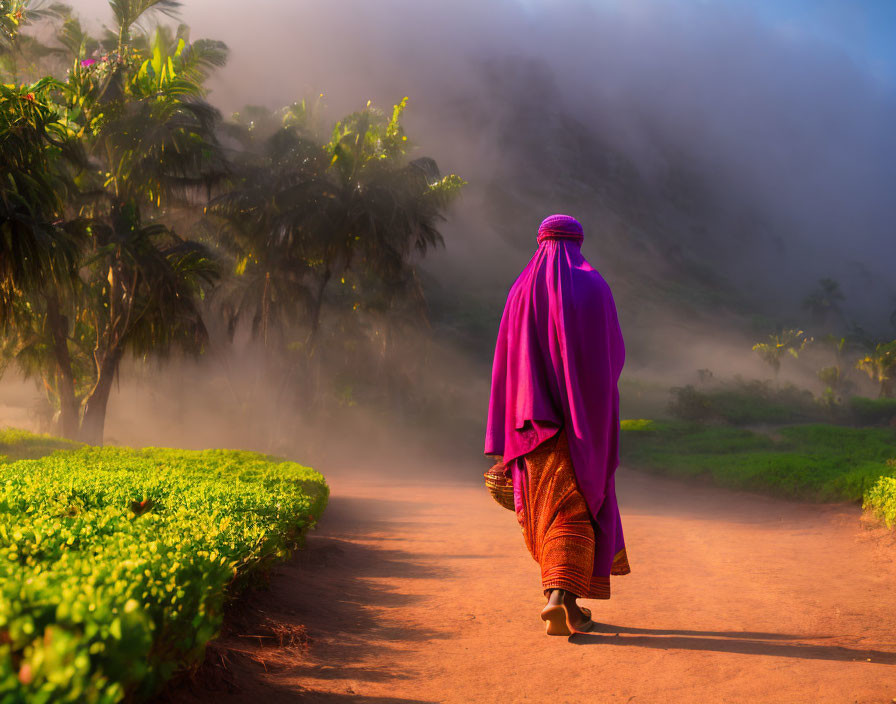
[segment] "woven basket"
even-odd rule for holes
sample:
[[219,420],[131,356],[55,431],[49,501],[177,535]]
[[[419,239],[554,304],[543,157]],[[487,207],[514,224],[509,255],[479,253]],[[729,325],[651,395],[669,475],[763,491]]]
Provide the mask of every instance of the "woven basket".
[[499,460],[494,466],[484,473],[485,485],[494,500],[503,507],[510,510],[515,510],[513,486],[511,478],[505,475],[505,465]]

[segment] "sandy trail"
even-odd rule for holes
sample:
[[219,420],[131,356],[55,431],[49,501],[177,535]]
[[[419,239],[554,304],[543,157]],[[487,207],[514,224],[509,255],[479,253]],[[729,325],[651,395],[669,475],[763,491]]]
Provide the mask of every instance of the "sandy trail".
[[862,522],[857,507],[806,505],[681,483],[620,469],[618,490],[633,573],[612,579],[613,599],[587,602],[604,633],[571,637],[545,637],[539,614],[543,602],[537,566],[527,552],[514,514],[497,506],[478,483],[418,484],[333,474],[330,507],[302,553],[278,569],[269,589],[250,598],[268,617],[289,624],[304,624],[313,642],[306,651],[254,646],[252,638],[232,639],[231,645],[261,657],[265,666],[231,657],[237,691],[180,687],[172,697],[178,702],[361,702],[365,703],[482,702],[676,702],[890,703],[896,696],[896,537]]

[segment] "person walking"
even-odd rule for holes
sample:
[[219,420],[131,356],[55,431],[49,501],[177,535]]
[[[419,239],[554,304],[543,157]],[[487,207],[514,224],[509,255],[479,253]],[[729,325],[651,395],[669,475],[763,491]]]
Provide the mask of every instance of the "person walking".
[[596,626],[589,610],[578,605],[577,598],[610,599],[610,576],[630,573],[615,489],[620,423],[618,381],[624,363],[625,349],[612,292],[604,279],[585,259],[580,250],[584,237],[582,225],[570,215],[554,214],[542,221],[537,234],[537,251],[511,287],[502,316],[495,349],[484,453],[498,460],[513,483],[514,507],[528,550],[540,566],[543,591],[548,600],[541,613],[548,636],[592,631]]

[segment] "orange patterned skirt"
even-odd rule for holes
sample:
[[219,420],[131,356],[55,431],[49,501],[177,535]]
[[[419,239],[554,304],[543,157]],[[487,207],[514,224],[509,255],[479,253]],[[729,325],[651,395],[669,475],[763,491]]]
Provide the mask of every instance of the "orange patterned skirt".
[[[526,471],[520,489],[522,508],[517,514],[527,548],[541,568],[542,587],[547,596],[549,589],[560,588],[566,590],[581,598],[610,599],[610,577],[593,575],[595,544],[595,531],[587,505],[577,485],[565,431],[561,431],[521,458],[521,468]],[[628,574],[630,569],[624,547],[614,556],[611,575]]]

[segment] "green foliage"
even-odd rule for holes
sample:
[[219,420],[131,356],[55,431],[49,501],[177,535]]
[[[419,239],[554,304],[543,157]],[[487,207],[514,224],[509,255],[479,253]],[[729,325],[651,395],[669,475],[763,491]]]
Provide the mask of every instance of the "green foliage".
[[71,185],[60,163],[81,163],[80,152],[68,137],[66,129],[52,103],[52,93],[60,87],[54,79],[46,78],[30,85],[17,87],[0,84],[0,234],[0,328],[8,323],[23,295],[49,279],[58,285],[66,278],[75,255],[72,237],[55,222],[62,211]]
[[[166,355],[174,348],[196,353],[206,351],[209,313],[222,313],[231,333],[239,320],[248,320],[268,351],[280,353],[283,368],[265,373],[286,380],[283,393],[301,383],[312,408],[316,399],[320,341],[332,337],[342,349],[328,350],[328,359],[353,368],[357,337],[384,360],[397,356],[397,334],[428,326],[427,306],[415,261],[444,240],[438,226],[465,183],[458,175],[442,175],[432,158],[411,156],[412,146],[402,124],[407,97],[384,113],[368,104],[323,132],[320,101],[296,102],[276,114],[253,106],[229,125],[206,99],[208,76],[227,61],[228,49],[220,40],[192,39],[187,24],[151,26],[155,20],[178,16],[182,4],[176,0],[109,0],[112,21],[97,39],[63,6],[35,0],[0,0],[0,72],[15,78],[27,62],[28,74],[57,74],[28,86],[0,84],[0,325],[0,369],[12,360],[26,376],[38,379],[63,435],[102,444],[107,401],[124,356]],[[211,248],[224,256],[229,271],[214,307],[208,305],[222,272]],[[44,62],[37,37],[54,35],[57,42]],[[42,20],[48,22],[30,37],[19,30]]]
[[758,353],[763,360],[772,367],[776,380],[780,371],[781,361],[785,354],[789,354],[796,359],[804,348],[813,338],[806,337],[802,330],[794,329],[787,329],[769,335],[765,342],[758,342],[753,345],[752,350]]
[[870,510],[885,522],[888,528],[896,527],[896,459],[889,459],[887,464],[893,476],[882,476],[874,486],[866,493],[863,508]]
[[[286,557],[325,508],[329,492],[323,476],[306,467],[250,452],[219,450],[197,451],[82,447],[36,459],[0,464],[0,701],[117,702],[126,697],[138,700],[151,696],[175,669],[197,661],[220,626],[224,601],[273,563]],[[0,442],[20,448],[50,447],[49,438],[32,438],[7,430]]]
[[873,350],[857,361],[856,368],[865,371],[869,377],[880,385],[880,398],[890,398],[896,396],[896,340],[888,342],[882,342],[875,345]]
[[802,421],[825,420],[830,416],[824,405],[816,402],[811,392],[789,385],[778,388],[767,382],[737,380],[733,383],[723,384],[711,389],[699,390],[692,385],[671,388],[673,399],[669,406],[670,413],[677,418],[688,421],[721,422],[735,425],[792,423]]
[[37,459],[57,450],[77,448],[80,444],[69,440],[44,434],[35,434],[13,428],[0,429],[0,462],[10,462],[21,459]]
[[25,374],[40,377],[52,407],[58,408],[61,432],[101,444],[108,397],[121,360],[126,353],[166,355],[174,346],[192,352],[202,351],[208,335],[200,308],[219,273],[208,248],[177,233],[170,224],[175,206],[195,207],[227,170],[215,136],[220,114],[204,100],[203,82],[212,69],[223,64],[228,53],[223,43],[206,40],[190,41],[188,28],[181,24],[175,33],[161,26],[150,35],[131,36],[132,29],[150,13],[174,14],[181,4],[172,0],[119,0],[109,3],[119,32],[104,56],[84,56],[99,49],[76,21],[65,20],[58,38],[72,64],[64,83],[47,78],[27,88],[1,89],[0,148],[10,155],[9,173],[0,165],[0,197],[0,312],[7,307],[17,320],[7,350]]
[[848,404],[850,413],[856,423],[862,425],[881,425],[892,424],[896,419],[896,399],[872,399],[861,397],[851,397]]
[[627,419],[620,422],[621,430],[634,432],[655,430],[655,424],[654,420],[642,419]]
[[[348,347],[361,335],[367,335],[369,345],[390,355],[394,330],[400,320],[413,326],[427,324],[426,306],[415,260],[443,242],[438,225],[466,182],[454,174],[442,175],[435,161],[427,157],[408,159],[410,144],[400,121],[407,104],[407,97],[393,107],[391,117],[369,104],[337,122],[325,138],[318,128],[318,106],[298,102],[275,114],[250,106],[225,128],[247,148],[235,162],[230,188],[209,201],[206,223],[234,260],[234,275],[225,285],[219,297],[232,334],[241,321],[250,321],[253,334],[267,349],[287,348],[292,337],[293,349],[304,351],[306,367],[328,331],[320,329],[323,314],[343,329],[334,341]],[[327,356],[338,357],[331,348]]]
[[24,34],[22,30],[44,20],[64,17],[70,9],[62,3],[44,2],[40,0],[0,0],[0,73],[8,73],[16,83],[20,80],[20,71],[23,61],[27,64],[30,60],[44,57],[54,52],[55,48],[45,45],[33,35]]
[[820,424],[782,427],[773,436],[740,428],[703,426],[697,423],[654,423],[648,432],[634,432],[624,427],[621,446],[622,460],[632,466],[675,476],[708,478],[718,485],[801,499],[860,501],[881,476],[889,473],[886,462],[894,453],[896,431],[888,428],[854,428]]

